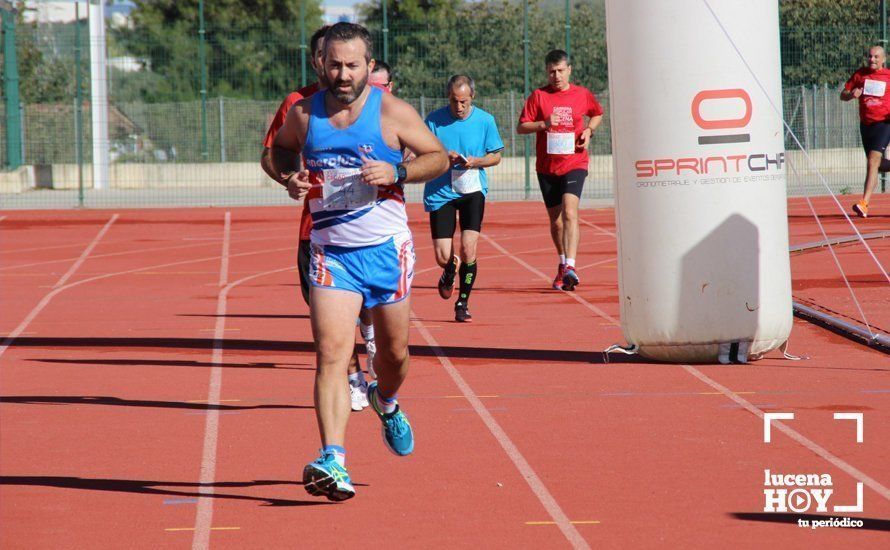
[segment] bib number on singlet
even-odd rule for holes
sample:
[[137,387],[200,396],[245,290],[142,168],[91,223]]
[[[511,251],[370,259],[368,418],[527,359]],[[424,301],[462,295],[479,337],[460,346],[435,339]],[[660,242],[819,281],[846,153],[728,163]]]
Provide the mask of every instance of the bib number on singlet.
[[547,132],[547,148],[546,150],[548,154],[571,154],[575,153],[575,137],[574,133],[567,133]]
[[476,169],[463,170],[451,169],[451,186],[453,191],[459,194],[466,194],[481,191],[482,187],[481,182],[480,171]]
[[356,168],[323,169],[323,209],[328,210],[352,210],[362,208],[374,204],[377,199],[377,187],[363,183],[361,179],[361,170]]
[[885,95],[886,87],[886,82],[877,80],[865,79],[864,83],[863,94],[869,96],[882,97]]

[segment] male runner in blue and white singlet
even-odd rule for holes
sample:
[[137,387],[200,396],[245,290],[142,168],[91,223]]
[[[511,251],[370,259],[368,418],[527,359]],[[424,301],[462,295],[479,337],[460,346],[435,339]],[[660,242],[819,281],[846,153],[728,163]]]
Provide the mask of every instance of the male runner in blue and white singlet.
[[[366,84],[373,64],[370,37],[364,26],[340,22],[329,29],[324,37],[324,76],[328,89],[301,101],[292,108],[274,141],[272,158],[281,182],[287,185],[292,196],[308,199],[313,221],[310,300],[311,320],[317,351],[315,406],[323,448],[320,457],[305,467],[302,478],[307,492],[334,500],[350,499],[355,493],[345,466],[345,435],[350,406],[343,384],[354,339],[355,319],[362,307],[372,310],[377,346],[375,368],[378,379],[369,387],[369,401],[383,423],[384,441],[391,451],[404,457],[415,449],[412,429],[395,398],[408,372],[409,292],[413,276],[414,249],[407,221],[403,184],[431,180],[449,169],[447,154],[410,104]],[[301,151],[307,169],[296,173],[290,169]],[[402,150],[408,148],[417,155],[412,161],[402,163]]]

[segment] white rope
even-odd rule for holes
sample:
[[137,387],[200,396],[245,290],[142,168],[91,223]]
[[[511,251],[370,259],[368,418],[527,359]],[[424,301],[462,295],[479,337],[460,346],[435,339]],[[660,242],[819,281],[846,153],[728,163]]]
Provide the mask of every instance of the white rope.
[[[828,237],[821,221],[815,211],[815,209],[809,197],[805,196],[806,201],[826,242],[827,246],[856,306],[869,334],[874,338],[875,334],[872,330],[864,311],[842,267],[834,249]],[[800,177],[793,163],[790,160],[786,162],[790,166],[795,177]]]
[[708,10],[712,15],[715,21],[722,31],[746,68],[753,78],[771,106],[803,154],[825,188],[872,258],[886,280],[890,283],[890,277],[870,247],[846,212],[843,206],[832,191],[824,177],[807,151],[789,125],[782,116],[782,112],[777,106],[736,44],[711,6],[708,0],[702,0]]

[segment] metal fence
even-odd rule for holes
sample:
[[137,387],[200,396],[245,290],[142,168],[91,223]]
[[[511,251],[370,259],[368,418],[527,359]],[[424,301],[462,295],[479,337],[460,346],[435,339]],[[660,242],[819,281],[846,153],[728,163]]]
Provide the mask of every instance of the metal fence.
[[[267,179],[258,166],[262,137],[281,98],[293,87],[301,72],[300,38],[283,44],[250,30],[240,38],[210,31],[206,36],[207,93],[203,95],[195,40],[177,46],[184,54],[174,58],[174,50],[140,42],[120,29],[109,29],[108,98],[109,188],[92,190],[92,134],[89,86],[89,47],[84,20],[78,25],[18,25],[16,43],[20,64],[30,62],[28,87],[22,90],[21,128],[17,136],[7,133],[5,102],[0,102],[0,165],[9,165],[7,142],[12,139],[20,150],[23,166],[0,173],[0,208],[192,205],[291,204],[279,186]],[[424,115],[446,104],[441,88],[449,75],[459,71],[479,76],[477,106],[495,115],[505,146],[502,164],[490,170],[492,200],[537,199],[536,183],[526,177],[526,162],[534,166],[523,137],[513,131],[524,102],[525,74],[520,14],[496,19],[496,27],[486,26],[486,18],[433,25],[392,25],[385,34],[379,22],[369,24],[378,47],[396,68],[396,92]],[[882,29],[876,26],[835,29],[782,29],[785,118],[810,157],[801,156],[789,132],[785,141],[796,175],[789,169],[789,194],[816,194],[826,192],[815,170],[823,174],[833,192],[859,192],[864,174],[855,102],[840,103],[837,74],[846,74],[859,64],[864,46],[875,42]],[[595,10],[572,12],[573,35],[574,81],[593,89],[608,114],[592,141],[590,171],[583,198],[611,198],[612,168],[603,22]],[[530,59],[541,59],[549,48],[565,46],[565,26],[544,23],[539,14],[530,21]],[[527,65],[530,87],[545,80],[540,62]],[[818,76],[836,78],[829,83],[800,83]],[[419,200],[422,186],[411,187],[408,199]],[[807,73],[805,66],[822,63],[821,73]]]

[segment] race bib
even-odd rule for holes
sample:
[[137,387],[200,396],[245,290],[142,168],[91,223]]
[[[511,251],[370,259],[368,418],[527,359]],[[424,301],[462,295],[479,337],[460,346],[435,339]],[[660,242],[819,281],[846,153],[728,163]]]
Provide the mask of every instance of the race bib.
[[575,137],[574,133],[565,133],[547,132],[547,147],[546,152],[549,154],[571,154],[575,153]]
[[356,168],[323,169],[323,209],[328,210],[354,210],[374,204],[377,198],[377,187],[363,183],[361,179],[361,170]]
[[451,186],[453,191],[459,194],[467,194],[482,190],[481,184],[480,171],[476,169],[463,170],[451,169]]
[[863,95],[873,96],[878,97],[882,97],[885,95],[886,87],[886,82],[877,80],[865,79],[864,84],[863,91]]

